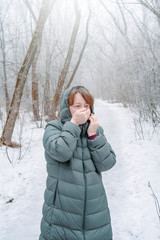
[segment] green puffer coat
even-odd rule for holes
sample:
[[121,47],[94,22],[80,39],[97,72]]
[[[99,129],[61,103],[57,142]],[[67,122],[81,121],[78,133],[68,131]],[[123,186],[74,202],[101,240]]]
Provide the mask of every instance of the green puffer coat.
[[101,172],[106,171],[113,167],[116,161],[116,156],[110,145],[107,141],[103,133],[103,129],[99,125],[97,132],[98,136],[91,140],[88,139],[87,132],[88,122],[79,126],[71,122],[70,123],[71,116],[68,105],[68,97],[72,88],[70,88],[65,91],[61,98],[61,102],[60,106],[61,112],[60,117],[61,121],[56,120],[49,122],[46,126],[43,141],[45,152],[45,156],[47,163],[47,168],[48,176],[46,182],[46,189],[44,195],[44,202],[42,211],[43,215],[41,222],[41,233],[38,240],[112,240],[112,232],[109,209],[108,208],[107,200],[102,180]]

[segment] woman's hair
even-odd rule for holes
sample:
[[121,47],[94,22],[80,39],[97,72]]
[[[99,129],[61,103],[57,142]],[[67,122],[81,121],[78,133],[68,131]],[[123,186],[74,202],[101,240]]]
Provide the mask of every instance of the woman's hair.
[[86,88],[73,88],[69,95],[69,106],[73,105],[74,101],[74,97],[76,93],[80,93],[84,99],[85,99],[86,103],[90,105],[90,107],[92,107],[94,103],[94,100],[92,96]]

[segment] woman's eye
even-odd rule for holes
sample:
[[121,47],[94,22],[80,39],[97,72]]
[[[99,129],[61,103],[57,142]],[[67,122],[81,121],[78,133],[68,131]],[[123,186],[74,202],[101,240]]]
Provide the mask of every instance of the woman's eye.
[[80,108],[81,106],[82,105],[78,104],[74,106],[77,108]]
[[89,104],[85,104],[84,107],[85,108],[89,108]]

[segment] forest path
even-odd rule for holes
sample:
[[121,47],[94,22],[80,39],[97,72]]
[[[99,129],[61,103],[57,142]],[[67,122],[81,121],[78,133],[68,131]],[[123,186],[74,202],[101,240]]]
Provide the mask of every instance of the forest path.
[[159,180],[160,166],[159,162],[160,156],[159,146],[151,141],[145,140],[135,141],[132,121],[129,110],[124,108],[119,104],[106,103],[98,99],[95,104],[95,113],[99,120],[100,124],[104,129],[108,141],[111,145],[117,156],[117,164],[110,170],[103,173],[103,180],[105,187],[110,208],[114,240],[133,240],[131,239],[146,240],[150,239],[155,240],[160,239],[160,234],[158,218],[155,208],[154,200],[151,195],[151,191],[148,185],[148,181],[150,181],[160,200],[160,189],[158,184]]

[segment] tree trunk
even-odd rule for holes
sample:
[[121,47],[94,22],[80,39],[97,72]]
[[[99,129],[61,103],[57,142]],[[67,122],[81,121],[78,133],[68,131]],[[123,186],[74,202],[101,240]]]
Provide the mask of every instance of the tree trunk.
[[70,79],[65,88],[65,89],[69,88],[72,82],[77,71],[81,61],[83,54],[87,44],[88,38],[88,34],[89,22],[91,14],[90,11],[90,7],[89,9],[89,13],[86,25],[86,35],[84,43],[81,51],[76,65]]
[[[39,46],[38,47],[35,56],[33,60],[32,67],[32,101],[33,113],[33,117],[34,121],[38,121],[40,120],[39,111],[39,97],[38,84],[38,80],[36,71],[37,63],[41,48],[42,42],[42,34],[41,34]],[[32,9],[31,5],[28,0],[25,0],[26,5],[30,12],[35,22],[36,24],[37,22],[37,20],[35,15]]]
[[32,103],[33,111],[34,121],[38,121],[40,120],[39,109],[39,95],[38,84],[38,80],[36,71],[37,63],[41,48],[42,42],[42,35],[41,33],[39,45],[34,58],[32,65]]
[[[46,73],[46,79],[44,91],[44,114],[45,116],[49,116],[50,110],[50,105],[51,101],[50,100],[50,74],[48,73]],[[48,79],[47,77],[48,75]]]
[[37,48],[40,42],[40,38],[46,21],[49,13],[54,4],[55,0],[43,0],[40,12],[35,31],[26,55],[24,61],[20,70],[18,74],[17,80],[12,100],[6,122],[3,131],[1,138],[1,140],[2,144],[7,145],[12,147],[16,147],[20,145],[13,143],[11,143],[11,140],[16,120],[18,114],[24,87],[30,67],[32,63],[37,50]]
[[7,78],[6,63],[6,55],[5,48],[5,44],[4,33],[3,26],[1,23],[1,30],[2,34],[1,45],[2,54],[3,62],[3,68],[4,80],[4,84],[5,100],[6,110],[6,114],[8,114],[9,110],[10,101],[9,96],[7,84]]
[[49,41],[46,37],[45,43],[46,41],[46,77],[44,89],[44,114],[45,116],[49,116],[50,112],[51,101],[50,92],[50,77],[51,79],[50,73],[52,60],[52,56],[54,51],[54,47],[52,51],[51,51],[49,47],[50,43],[49,45]]
[[49,121],[57,118],[57,108],[59,104],[60,100],[60,98],[65,81],[67,75],[71,60],[74,48],[75,42],[79,27],[80,23],[80,17],[81,19],[80,11],[78,5],[78,1],[76,0],[74,0],[74,6],[76,14],[76,18],[74,26],[72,33],[69,47],[66,59],[64,65],[64,66],[61,72],[56,89],[53,99],[53,100],[49,117]]

